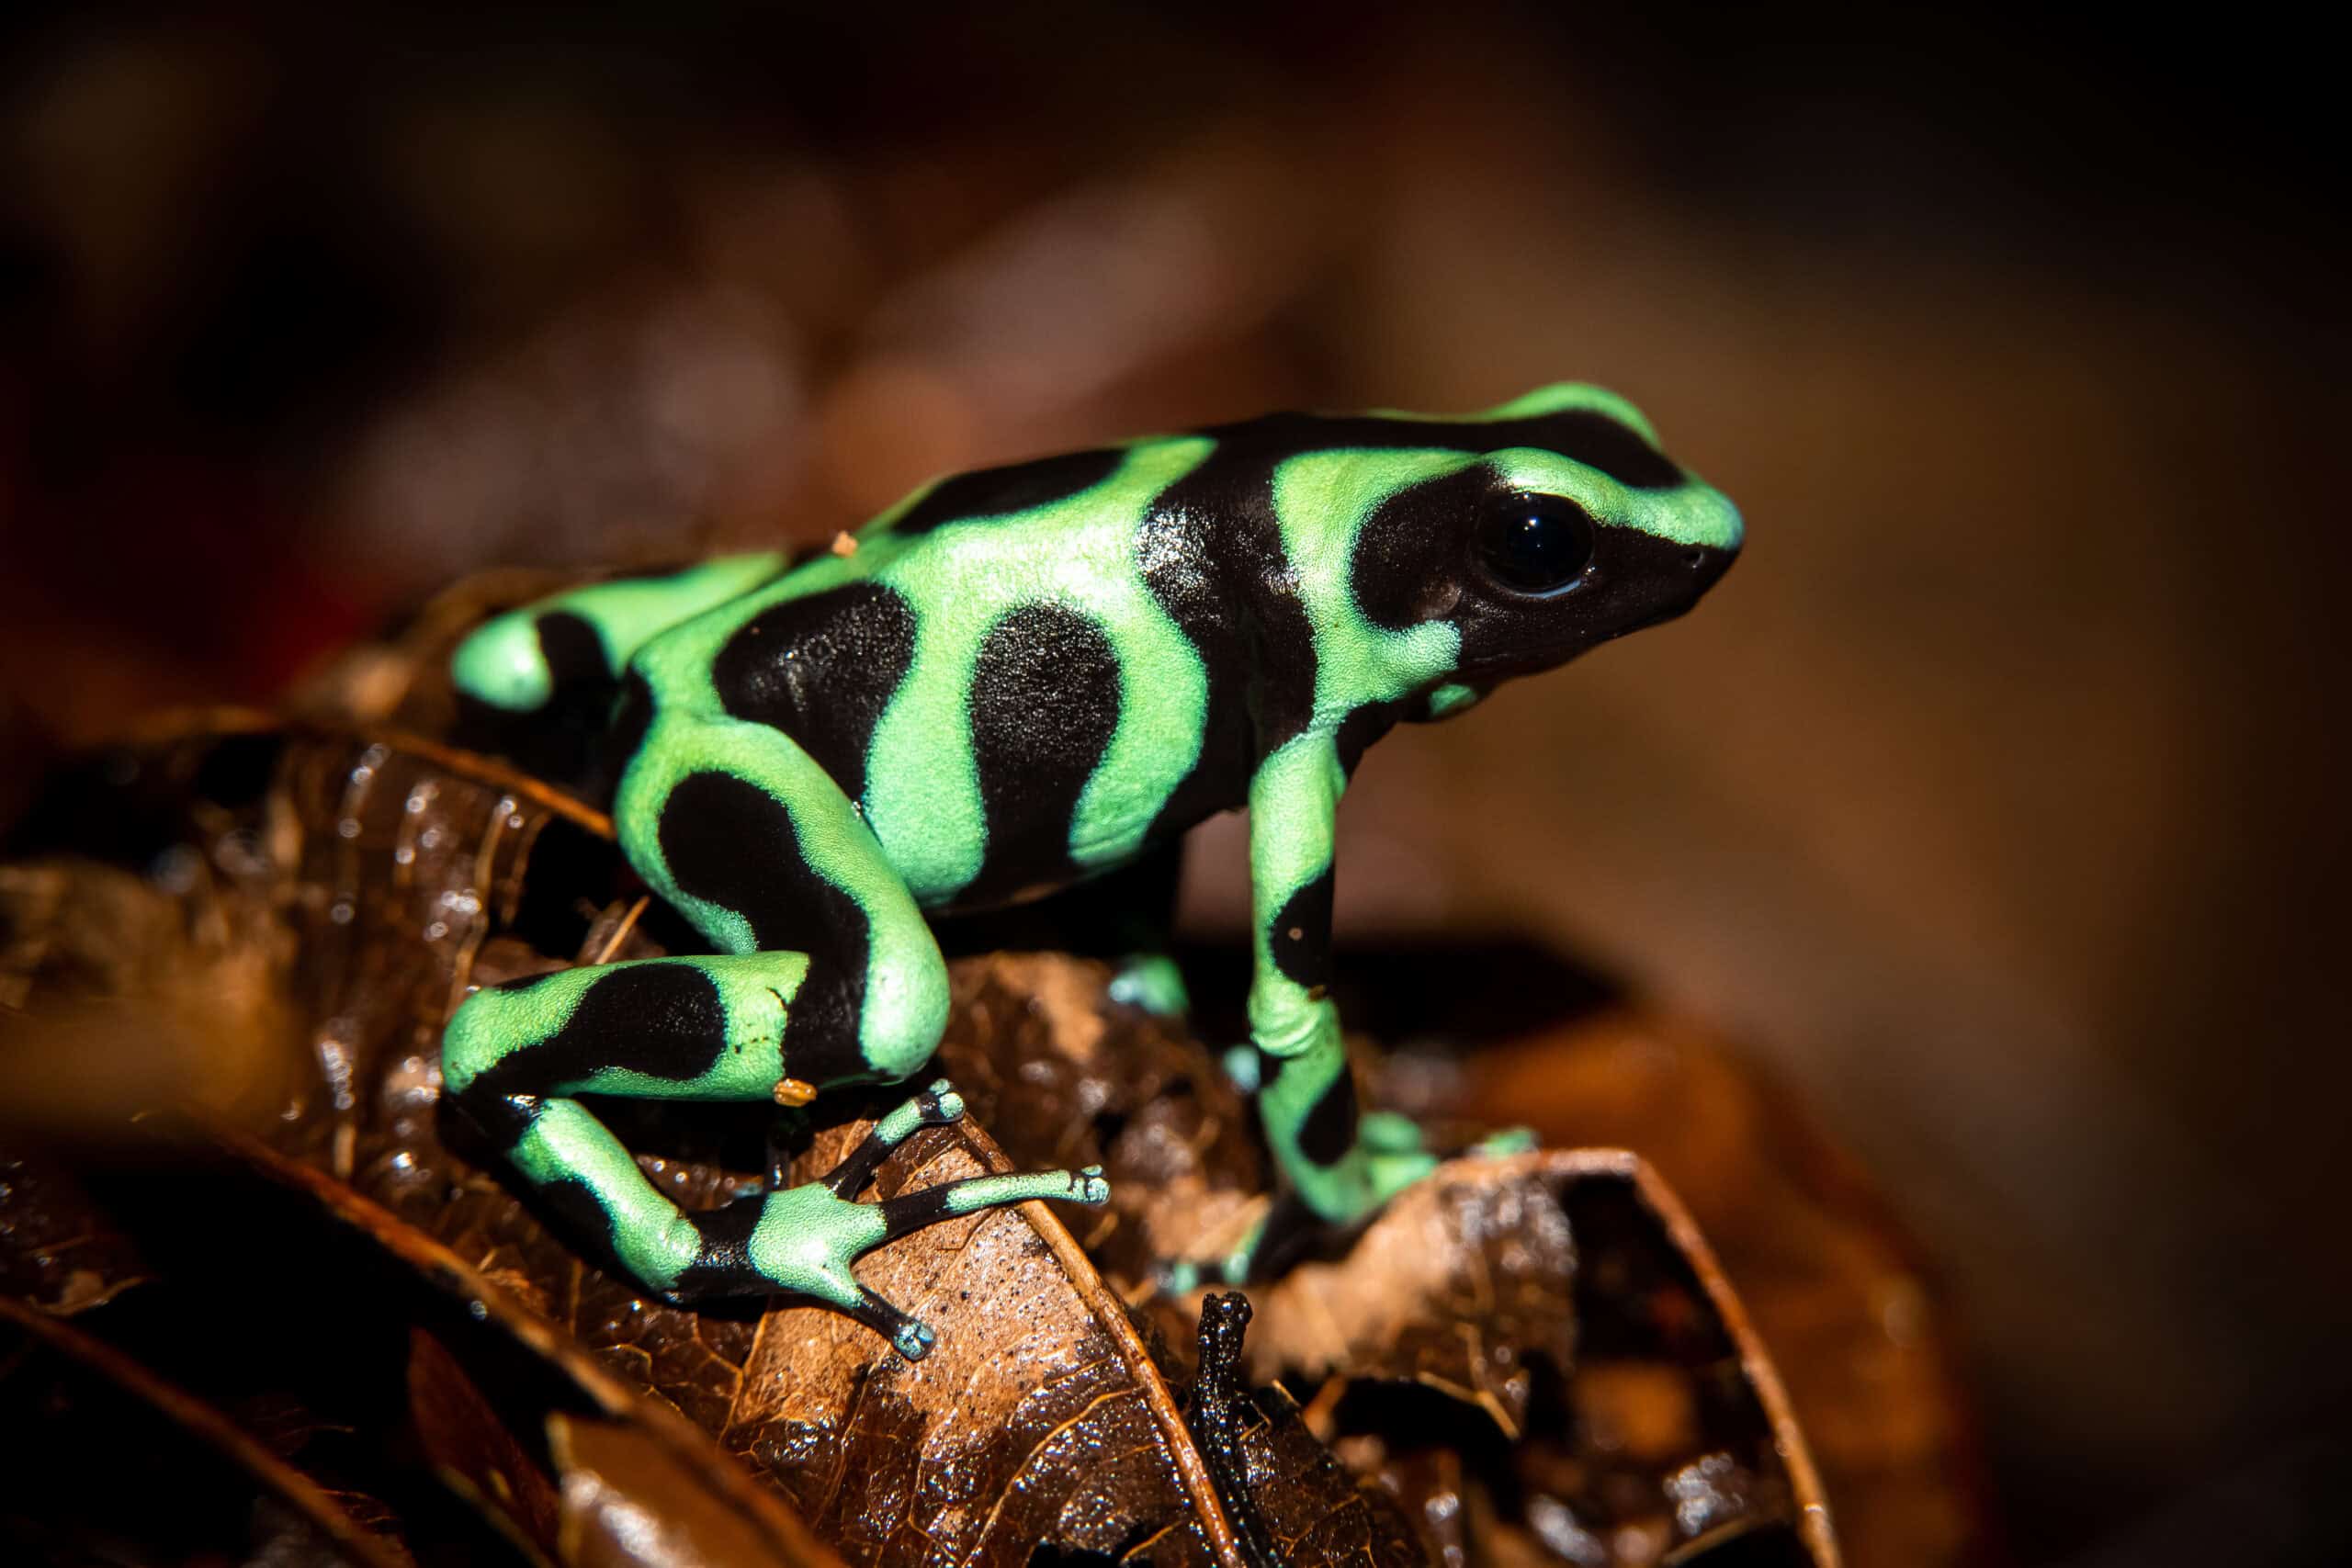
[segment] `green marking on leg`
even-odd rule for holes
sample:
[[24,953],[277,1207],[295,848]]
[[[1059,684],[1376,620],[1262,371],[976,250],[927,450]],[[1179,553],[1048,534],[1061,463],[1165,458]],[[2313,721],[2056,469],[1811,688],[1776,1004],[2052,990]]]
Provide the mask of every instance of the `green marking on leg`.
[[1347,1073],[1348,1066],[1334,1012],[1326,1006],[1317,1014],[1329,1022],[1303,1050],[1283,1059],[1281,1069],[1259,1093],[1258,1111],[1279,1165],[1302,1201],[1317,1215],[1335,1224],[1350,1224],[1375,1204],[1365,1152],[1360,1143],[1329,1166],[1317,1163],[1301,1149],[1301,1138],[1306,1121],[1325,1093]]
[[700,1239],[691,1220],[650,1184],[626,1148],[585,1108],[568,1099],[548,1100],[510,1153],[514,1164],[529,1180],[543,1188],[575,1179],[584,1185],[609,1219],[614,1253],[629,1272],[649,1286],[667,1292],[700,1252]]
[[1330,735],[1312,730],[1294,739],[1264,761],[1251,779],[1249,795],[1250,876],[1252,890],[1253,979],[1247,1007],[1254,1043],[1270,1055],[1289,1059],[1339,1040],[1339,1020],[1332,1005],[1283,975],[1273,960],[1271,942],[1272,921],[1293,896],[1331,866],[1337,806],[1347,782]]
[[1065,1171],[1028,1172],[971,1179],[956,1182],[946,1193],[944,1202],[949,1213],[961,1216],[1001,1206],[1035,1200],[1061,1200],[1099,1206],[1108,1201],[1109,1188],[1098,1165],[1074,1174]]

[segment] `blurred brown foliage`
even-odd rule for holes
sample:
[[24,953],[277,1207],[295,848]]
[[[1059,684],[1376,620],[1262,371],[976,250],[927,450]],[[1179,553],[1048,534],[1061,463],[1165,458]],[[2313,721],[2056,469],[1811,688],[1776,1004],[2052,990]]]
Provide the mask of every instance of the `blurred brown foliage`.
[[[2344,1142],[2342,620],[2343,214],[2327,201],[2321,51],[2248,13],[2223,28],[1983,7],[1939,13],[1339,6],[1066,9],[1023,4],[944,16],[729,6],[423,17],[391,8],[33,13],[9,20],[0,129],[0,712],[11,763],[165,702],[269,694],[311,660],[469,566],[662,558],[722,540],[819,540],[940,468],[1292,403],[1471,407],[1562,375],[1616,385],[1750,515],[1749,558],[1697,615],[1376,753],[1346,814],[1343,931],[1535,931],[1750,1042],[1885,1186],[1961,1317],[2022,1556],[2199,1540],[2218,1495],[2290,1540],[2346,1472],[2341,1210],[2352,1188]],[[1243,897],[1232,841],[1213,829],[1198,845],[1194,923],[1229,928]]]

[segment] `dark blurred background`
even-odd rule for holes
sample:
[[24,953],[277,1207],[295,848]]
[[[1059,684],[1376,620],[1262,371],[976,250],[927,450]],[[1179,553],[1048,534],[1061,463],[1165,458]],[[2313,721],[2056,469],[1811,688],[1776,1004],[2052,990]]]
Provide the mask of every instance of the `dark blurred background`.
[[[1696,616],[1376,751],[1350,801],[1340,917],[1353,933],[1511,930],[1555,940],[1741,1040],[1866,1168],[1917,1241],[1983,1416],[2007,1550],[2023,1562],[2289,1562],[2346,1529],[2347,1315],[2344,688],[2346,251],[2331,57],[2279,12],[2070,15],[1983,5],[1950,9],[1317,6],[658,6],[503,11],[252,6],[13,11],[0,73],[0,693],[13,733],[85,738],[164,703],[260,698],[457,573],[491,564],[642,561],[723,542],[823,539],[937,470],[1293,404],[1471,409],[1561,377],[1622,389],[1750,518],[1748,558]],[[1192,918],[1214,931],[1244,897],[1230,830],[1204,834]]]

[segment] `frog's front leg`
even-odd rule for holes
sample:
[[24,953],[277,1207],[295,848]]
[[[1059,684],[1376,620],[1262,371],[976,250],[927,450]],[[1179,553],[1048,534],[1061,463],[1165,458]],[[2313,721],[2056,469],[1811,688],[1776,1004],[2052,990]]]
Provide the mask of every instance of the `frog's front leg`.
[[963,1104],[944,1084],[913,1097],[827,1178],[702,1213],[684,1213],[652,1187],[624,1146],[573,1096],[584,1093],[694,1100],[767,1100],[787,1077],[818,1086],[904,1078],[930,1057],[945,1015],[945,967],[919,910],[852,805],[796,744],[766,727],[661,718],[623,780],[617,811],[625,847],[644,874],[726,953],[582,967],[477,993],[455,1015],[444,1037],[444,1074],[454,1104],[502,1145],[515,1167],[650,1288],[673,1301],[792,1291],[828,1303],[883,1332],[910,1358],[927,1349],[931,1331],[857,1284],[850,1265],[865,1252],[929,1224],[1034,1198],[1106,1201],[1100,1172],[1044,1172],[955,1181],[868,1205],[852,1198],[888,1150],[920,1126],[954,1120]]
[[1317,1218],[1331,1225],[1352,1224],[1435,1167],[1435,1158],[1419,1148],[1418,1132],[1394,1116],[1361,1116],[1335,1007],[1329,998],[1335,817],[1347,777],[1330,734],[1309,730],[1277,750],[1261,765],[1249,791],[1254,966],[1249,1010],[1253,1042],[1261,1056],[1261,1118],[1278,1163],[1298,1201]]

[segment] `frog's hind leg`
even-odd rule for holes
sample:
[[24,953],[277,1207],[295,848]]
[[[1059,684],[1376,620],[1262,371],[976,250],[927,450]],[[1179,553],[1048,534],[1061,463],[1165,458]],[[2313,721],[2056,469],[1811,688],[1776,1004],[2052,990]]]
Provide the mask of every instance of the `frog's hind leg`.
[[682,1210],[650,1183],[624,1145],[573,1096],[583,1093],[706,1100],[768,1099],[781,1073],[779,1044],[788,1007],[809,965],[804,954],[782,953],[649,960],[565,971],[477,993],[453,1020],[444,1042],[444,1079],[455,1106],[501,1145],[514,1167],[571,1222],[596,1235],[629,1273],[675,1304],[724,1296],[797,1292],[824,1301],[886,1334],[903,1353],[919,1357],[931,1344],[930,1331],[859,1284],[848,1266],[865,1251],[934,1223],[1035,1198],[1101,1204],[1108,1196],[1098,1168],[983,1177],[940,1184],[870,1205],[853,1199],[891,1151],[922,1126],[949,1124],[964,1114],[963,1100],[942,1079],[887,1114],[842,1164],[819,1180],[697,1213]]
[[910,1357],[930,1343],[911,1319],[875,1299],[850,1273],[864,1253],[930,1224],[1038,1197],[1100,1204],[1108,1195],[1098,1171],[977,1177],[868,1204],[851,1198],[890,1149],[920,1126],[961,1114],[953,1090],[927,1089],[892,1113],[831,1178],[741,1199],[714,1213],[684,1213],[652,1187],[620,1144],[572,1096],[584,1093],[696,1100],[768,1100],[786,1075],[811,1087],[906,1079],[932,1056],[947,1014],[945,964],[915,902],[851,799],[794,740],[769,727],[659,713],[622,782],[616,814],[625,852],[650,885],[722,953],[571,970],[469,998],[444,1034],[445,1079],[456,1105],[501,1141],[514,1164],[560,1206],[573,1207],[632,1274],[673,1302],[787,1292],[813,1296],[884,1331]]
[[805,978],[809,960],[798,953],[657,959],[571,969],[478,991],[455,1014],[442,1042],[444,1085],[450,1100],[582,1235],[603,1235],[612,1255],[644,1284],[676,1299],[691,1293],[700,1269],[728,1257],[757,1210],[754,1202],[696,1214],[682,1211],[647,1179],[628,1150],[574,1095],[582,1093],[708,1101],[766,1100],[782,1077],[782,1038],[790,1001]]

